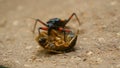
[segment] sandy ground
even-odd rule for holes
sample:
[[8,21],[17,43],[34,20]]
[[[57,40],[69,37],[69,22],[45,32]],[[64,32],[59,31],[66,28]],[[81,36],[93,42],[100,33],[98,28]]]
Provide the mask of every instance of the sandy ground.
[[[120,68],[120,0],[63,0],[65,1],[59,0],[0,0],[0,66],[2,65],[6,67],[13,68]],[[42,48],[38,45],[36,41],[34,40],[35,36],[31,31],[33,27],[34,23],[34,20],[30,19],[31,17],[34,18],[38,18],[43,21],[45,22],[51,18],[57,17],[63,19],[67,19],[74,11],[78,16],[81,22],[81,24],[80,28],[81,32],[79,35],[76,46],[75,47],[76,51],[63,54],[59,54],[53,55],[45,53]],[[69,25],[75,25],[73,22],[77,21],[74,18]],[[40,26],[42,25],[37,25]]]

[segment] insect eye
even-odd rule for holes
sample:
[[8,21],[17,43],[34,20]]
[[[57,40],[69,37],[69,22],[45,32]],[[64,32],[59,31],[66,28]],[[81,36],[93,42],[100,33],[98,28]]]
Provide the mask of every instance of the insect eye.
[[46,41],[46,39],[44,38],[40,38],[39,41],[39,43],[45,43]]

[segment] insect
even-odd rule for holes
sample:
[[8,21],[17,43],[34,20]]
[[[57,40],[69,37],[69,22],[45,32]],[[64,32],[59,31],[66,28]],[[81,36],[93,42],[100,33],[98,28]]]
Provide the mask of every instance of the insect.
[[[74,16],[75,16],[80,26],[80,22],[76,14],[77,13],[72,13],[72,14],[68,19],[62,20],[59,18],[54,18],[50,19],[47,23],[42,22],[40,19],[35,19],[35,24],[33,29],[33,33],[34,33],[36,28],[37,22],[38,22],[44,25],[46,27],[39,27],[38,30],[38,37],[37,35],[36,40],[40,46],[41,46],[46,50],[50,52],[60,53],[62,52],[66,52],[72,50],[76,43],[76,42],[78,35],[79,31],[78,29],[77,33],[74,33],[71,29],[66,27],[66,25],[73,17]],[[43,30],[45,31],[40,31]]]

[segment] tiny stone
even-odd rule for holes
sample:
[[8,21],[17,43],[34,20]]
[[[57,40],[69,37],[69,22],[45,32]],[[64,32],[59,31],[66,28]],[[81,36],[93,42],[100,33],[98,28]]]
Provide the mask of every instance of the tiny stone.
[[83,40],[87,40],[87,38],[83,38]]
[[71,59],[77,60],[81,60],[81,58],[79,57],[72,56]]
[[86,61],[88,59],[83,59],[83,61]]
[[116,33],[118,35],[116,36],[120,36],[120,32]]
[[17,26],[19,22],[17,21],[19,20],[15,20],[13,23],[14,26]]
[[118,20],[119,15],[118,17],[114,17],[113,19],[114,21],[117,20]]
[[40,46],[36,46],[36,48],[40,48]]
[[104,29],[108,26],[104,25],[100,27],[102,28],[103,29]]
[[119,68],[120,68],[120,64],[117,64],[116,67]]
[[117,46],[117,49],[120,50],[120,46]]
[[33,46],[28,46],[24,49],[31,49],[32,47]]
[[2,60],[5,61],[7,62],[9,60],[6,58]]
[[101,58],[97,58],[96,62],[99,63],[103,62],[102,61],[102,59]]
[[30,65],[26,64],[23,65],[26,67],[32,67]]
[[112,6],[118,4],[116,3],[118,2],[114,1],[110,3]]
[[18,64],[20,64],[20,62],[18,60],[14,61]]
[[88,51],[87,54],[88,56],[93,54],[93,52],[92,51]]
[[105,39],[103,38],[98,38],[98,41],[101,42],[105,42]]

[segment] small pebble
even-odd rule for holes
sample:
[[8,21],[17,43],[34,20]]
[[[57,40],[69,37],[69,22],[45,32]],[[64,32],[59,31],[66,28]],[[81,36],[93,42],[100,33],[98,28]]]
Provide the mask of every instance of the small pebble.
[[28,50],[32,48],[32,46],[27,46],[28,47],[24,48]]
[[87,40],[89,38],[83,38],[83,40]]
[[92,51],[88,51],[87,54],[89,56],[93,54],[93,52]]
[[15,63],[19,64],[21,63],[17,60],[15,60]]
[[40,46],[36,46],[36,48],[40,48]]
[[86,58],[82,60],[84,61],[88,60],[86,59]]
[[102,61],[102,59],[101,58],[97,58],[96,62],[99,63],[103,62]]
[[6,58],[4,58],[3,61],[8,62],[6,61],[10,61]]
[[13,23],[14,26],[17,26],[19,22],[18,20],[15,20]]
[[117,4],[117,1],[112,1],[110,4],[113,6]]
[[120,32],[116,33],[117,35],[118,36],[120,37]]
[[74,60],[80,60],[78,61],[83,60],[79,57],[72,56],[71,59]]
[[120,68],[120,64],[118,64],[117,63],[116,68]]
[[105,42],[105,39],[103,38],[98,38],[98,41],[101,42]]
[[120,50],[120,45],[116,47],[118,48],[116,49]]
[[108,26],[104,25],[99,28],[104,29]]
[[26,67],[32,67],[30,65],[26,64],[23,65]]

